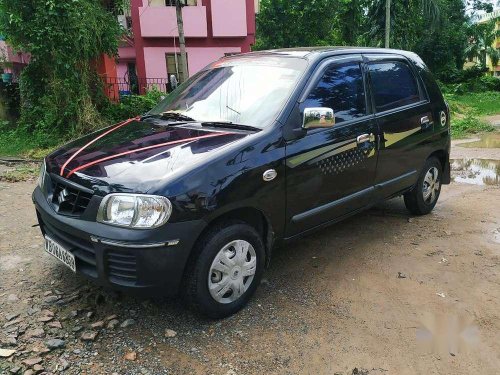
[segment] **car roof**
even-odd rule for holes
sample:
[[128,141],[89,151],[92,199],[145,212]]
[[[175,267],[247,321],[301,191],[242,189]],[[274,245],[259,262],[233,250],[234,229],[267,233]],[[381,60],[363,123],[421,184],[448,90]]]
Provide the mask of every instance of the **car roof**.
[[381,48],[367,47],[332,46],[323,46],[319,47],[302,47],[278,49],[259,51],[230,56],[233,58],[244,57],[256,57],[260,56],[275,57],[293,57],[304,58],[312,61],[332,55],[349,54],[373,53],[382,54],[396,54],[405,56],[412,59],[415,59],[416,55],[412,52],[402,50]]

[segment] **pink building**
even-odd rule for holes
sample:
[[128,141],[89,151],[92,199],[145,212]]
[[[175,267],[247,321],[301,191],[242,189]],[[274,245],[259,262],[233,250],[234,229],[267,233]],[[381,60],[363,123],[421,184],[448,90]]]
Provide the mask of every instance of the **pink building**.
[[[175,4],[175,0],[131,0],[131,13],[129,17],[122,16],[121,21],[125,25],[131,26],[133,37],[124,39],[119,50],[119,61],[117,67],[117,82],[121,83],[119,91],[135,91],[155,85],[164,90],[172,74],[179,78],[181,66]],[[208,64],[226,55],[249,52],[255,40],[255,26],[256,0],[186,0],[188,5],[182,8],[187,51],[189,76],[195,73]]]
[[7,45],[5,41],[0,36],[0,65],[4,65],[6,61],[8,65],[7,67],[0,67],[3,72],[0,73],[10,73],[13,75],[13,79],[16,80],[20,73],[22,69],[29,61],[29,55],[20,52],[14,51],[11,47]]

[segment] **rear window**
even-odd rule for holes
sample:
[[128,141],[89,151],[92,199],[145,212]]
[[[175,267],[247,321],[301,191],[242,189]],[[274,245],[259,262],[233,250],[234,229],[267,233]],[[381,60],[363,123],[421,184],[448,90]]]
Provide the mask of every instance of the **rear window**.
[[387,111],[399,107],[419,102],[420,97],[416,80],[409,66],[403,62],[396,61],[394,62],[378,62],[369,64],[369,69],[371,84],[377,112]]

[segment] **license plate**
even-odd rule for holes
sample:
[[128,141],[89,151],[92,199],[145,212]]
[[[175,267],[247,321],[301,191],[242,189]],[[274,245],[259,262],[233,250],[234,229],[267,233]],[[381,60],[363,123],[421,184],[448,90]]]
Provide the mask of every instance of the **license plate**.
[[74,272],[76,272],[76,264],[74,255],[63,247],[63,246],[54,241],[53,239],[46,235],[45,238],[45,251],[56,258],[69,268]]

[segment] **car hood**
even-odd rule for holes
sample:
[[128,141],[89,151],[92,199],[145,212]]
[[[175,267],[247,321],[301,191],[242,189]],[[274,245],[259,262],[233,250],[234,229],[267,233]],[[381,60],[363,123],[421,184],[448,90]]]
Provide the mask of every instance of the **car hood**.
[[46,161],[48,171],[88,186],[93,184],[104,185],[121,185],[127,189],[133,186],[141,186],[143,191],[149,182],[162,180],[170,175],[183,169],[188,169],[205,160],[216,150],[245,137],[248,133],[235,130],[204,128],[196,124],[169,126],[163,124],[135,119],[94,133],[70,143],[49,156]]

